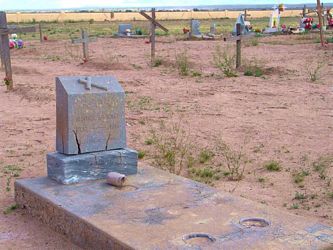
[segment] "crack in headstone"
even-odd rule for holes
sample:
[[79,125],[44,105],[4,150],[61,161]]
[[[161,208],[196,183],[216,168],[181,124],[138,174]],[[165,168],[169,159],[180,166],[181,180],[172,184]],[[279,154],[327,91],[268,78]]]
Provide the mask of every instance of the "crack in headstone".
[[78,150],[78,154],[81,154],[81,150],[79,141],[77,135],[77,134],[73,129],[73,133],[74,133],[77,146]]
[[105,150],[108,150],[108,144],[111,136],[111,132],[109,132],[106,142]]

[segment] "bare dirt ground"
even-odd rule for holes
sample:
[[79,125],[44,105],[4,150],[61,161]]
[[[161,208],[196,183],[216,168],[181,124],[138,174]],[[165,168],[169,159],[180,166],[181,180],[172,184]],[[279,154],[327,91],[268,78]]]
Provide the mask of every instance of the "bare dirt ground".
[[[190,139],[200,151],[215,146],[215,139],[221,137],[229,145],[236,148],[240,147],[251,161],[246,167],[243,179],[236,182],[223,177],[211,183],[218,188],[275,207],[333,225],[333,169],[330,160],[333,154],[333,46],[321,50],[320,44],[305,44],[295,37],[281,36],[261,39],[258,46],[243,46],[243,60],[255,62],[269,71],[261,77],[245,76],[240,72],[238,77],[224,78],[213,63],[214,49],[218,44],[232,52],[234,43],[215,41],[178,41],[171,37],[164,37],[157,45],[157,54],[162,60],[162,66],[150,68],[149,63],[150,46],[140,39],[100,39],[90,45],[91,62],[80,64],[81,47],[63,41],[27,44],[23,50],[12,50],[15,91],[8,93],[4,85],[0,88],[0,210],[8,213],[0,215],[0,249],[77,249],[62,236],[51,231],[45,226],[23,214],[21,210],[10,211],[9,206],[15,204],[13,185],[14,179],[46,175],[45,154],[55,150],[55,77],[62,75],[114,75],[119,79],[127,94],[127,105],[126,109],[128,142],[129,146],[146,153],[140,164],[151,163],[151,151],[153,146],[144,142],[150,137],[150,128],[162,121],[169,122],[181,120],[184,128],[191,132]],[[176,54],[186,50],[191,66],[199,74],[180,76],[174,65]],[[263,167],[265,162],[274,160],[280,163],[280,171],[269,171]],[[324,172],[315,171],[313,164],[321,157],[326,157]],[[318,66],[320,79],[313,82],[309,80],[309,67],[313,69]],[[304,173],[301,182],[295,183],[296,173]]]

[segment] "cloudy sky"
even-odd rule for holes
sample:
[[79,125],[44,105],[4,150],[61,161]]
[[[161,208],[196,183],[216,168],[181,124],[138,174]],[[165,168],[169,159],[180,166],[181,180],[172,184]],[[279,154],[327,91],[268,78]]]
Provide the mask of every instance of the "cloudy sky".
[[[220,5],[231,4],[235,5],[240,4],[249,4],[248,0],[235,0],[231,2],[226,0],[181,0],[183,1],[175,0],[111,0],[109,1],[103,0],[37,0],[0,0],[0,9],[3,10],[28,9],[52,9],[59,8],[63,9],[70,8],[101,7],[143,7],[166,6],[180,6],[211,5]],[[283,0],[285,1],[277,0],[257,0],[249,3],[255,4],[278,4],[282,2],[285,4],[314,3],[317,1],[313,0]]]

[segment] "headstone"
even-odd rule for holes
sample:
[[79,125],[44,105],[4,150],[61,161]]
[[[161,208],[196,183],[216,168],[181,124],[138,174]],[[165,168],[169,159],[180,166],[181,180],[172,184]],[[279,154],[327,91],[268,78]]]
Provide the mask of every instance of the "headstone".
[[274,9],[270,17],[269,26],[269,28],[279,28],[280,18],[280,12],[278,8],[277,8],[275,9]]
[[198,20],[191,20],[191,36],[200,36],[202,35],[200,31],[200,21]]
[[132,31],[132,25],[130,24],[119,24],[118,29],[118,35],[123,36],[125,35],[126,37],[128,34],[128,30]]
[[216,23],[211,23],[210,28],[210,32],[209,33],[213,35],[217,34],[216,33]]
[[264,33],[275,33],[279,31],[280,23],[280,10],[276,7],[274,7],[274,9],[271,14],[268,28],[265,29]]
[[237,24],[240,24],[241,34],[241,35],[245,35],[249,33],[250,32],[249,28],[246,24],[244,17],[244,14],[240,14],[237,19],[233,30],[233,34],[236,35],[237,31]]
[[48,154],[47,158],[48,172],[49,177],[65,184],[80,182],[86,180],[97,179],[106,177],[107,173],[113,171],[119,172],[125,174],[135,174],[137,170],[137,152],[126,148],[125,98],[125,94],[121,86],[114,77],[106,76],[84,77],[70,76],[72,77],[56,77],[56,148],[57,152]]

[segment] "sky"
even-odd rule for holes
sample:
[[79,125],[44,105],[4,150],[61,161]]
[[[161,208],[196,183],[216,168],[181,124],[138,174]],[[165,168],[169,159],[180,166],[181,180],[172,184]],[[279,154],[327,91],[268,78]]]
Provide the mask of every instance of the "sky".
[[[211,5],[226,5],[231,4],[235,5],[240,4],[249,4],[248,0],[232,0],[234,1],[226,0],[181,0],[183,1],[175,0],[112,0],[108,1],[104,0],[0,0],[0,9],[3,10],[38,9],[55,9],[78,8],[101,7],[109,8],[116,7],[145,7],[168,6],[188,6]],[[286,0],[282,1],[278,0],[255,0],[249,3],[253,4],[273,4],[271,5],[282,3],[286,4],[315,3],[315,0]]]

